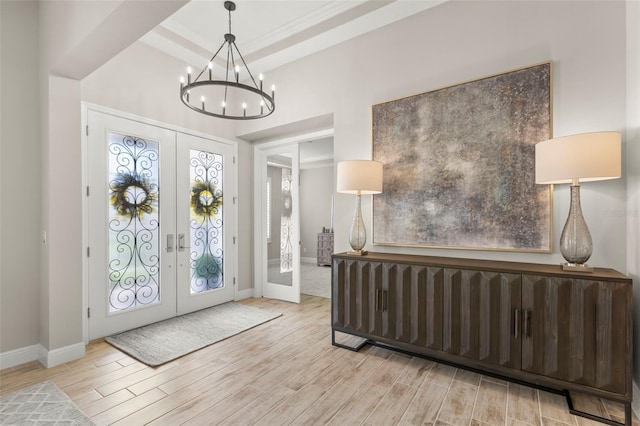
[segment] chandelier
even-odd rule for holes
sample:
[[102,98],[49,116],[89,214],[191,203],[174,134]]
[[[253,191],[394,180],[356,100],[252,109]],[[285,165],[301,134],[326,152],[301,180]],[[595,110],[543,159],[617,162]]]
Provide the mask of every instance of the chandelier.
[[[236,37],[231,32],[231,12],[237,8],[233,1],[224,1],[224,8],[229,12],[229,32],[224,35],[224,41],[208,63],[202,69],[196,77],[192,79],[192,69],[188,66],[186,83],[184,77],[180,77],[180,96],[183,103],[191,109],[200,113],[224,119],[245,120],[267,117],[275,111],[275,86],[272,85],[270,94],[263,90],[263,75],[259,74],[258,84],[248,67],[235,42]],[[226,65],[224,69],[225,79],[213,80],[213,70],[216,58],[222,51],[221,58],[224,54],[226,50]],[[247,74],[242,76],[246,84],[240,82],[241,74]]]

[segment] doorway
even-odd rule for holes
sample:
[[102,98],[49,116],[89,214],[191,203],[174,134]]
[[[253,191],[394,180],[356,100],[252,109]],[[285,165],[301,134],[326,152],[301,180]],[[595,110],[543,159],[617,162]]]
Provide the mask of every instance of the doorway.
[[[316,231],[313,236],[313,242],[305,245],[306,263],[302,264],[302,245],[300,205],[302,195],[299,188],[301,180],[301,161],[300,153],[304,143],[333,137],[333,129],[329,129],[278,141],[256,145],[254,149],[254,225],[255,245],[254,252],[255,296],[274,298],[299,303],[302,283],[301,274],[309,265],[309,259],[314,260],[316,255]],[[286,215],[282,216],[283,206],[286,211],[287,198],[276,199],[283,185],[283,176],[287,175],[289,166],[291,170],[291,184],[290,201],[292,210],[291,215],[291,244],[293,264],[290,272],[282,267],[286,255],[287,241],[280,238],[283,232]],[[331,144],[330,158],[313,157],[314,166],[333,167],[333,149]],[[326,227],[329,228],[330,201],[322,207],[327,213]],[[325,284],[330,289],[330,277]],[[319,164],[324,161],[332,164]],[[333,182],[333,173],[329,174]],[[318,232],[323,231],[320,225]],[[330,188],[334,186],[331,181]],[[324,272],[330,272],[327,268]]]
[[234,145],[103,112],[89,109],[87,113],[87,216],[88,338],[93,339],[116,333],[233,300],[235,275],[234,235],[236,182]]

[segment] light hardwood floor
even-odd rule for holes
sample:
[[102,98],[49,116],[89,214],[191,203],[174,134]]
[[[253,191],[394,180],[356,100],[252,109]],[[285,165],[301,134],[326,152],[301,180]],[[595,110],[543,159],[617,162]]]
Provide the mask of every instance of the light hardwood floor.
[[[292,424],[373,425],[601,425],[569,413],[563,397],[368,345],[357,353],[331,346],[330,333],[330,300],[304,295],[300,305],[264,299],[249,299],[241,302],[284,313],[282,317],[157,368],[147,367],[101,340],[90,343],[84,358],[48,370],[36,362],[0,371],[0,396],[45,380],[53,380],[97,425],[171,425],[248,424],[271,425]],[[593,409],[621,421],[621,407],[592,400],[584,400]]]

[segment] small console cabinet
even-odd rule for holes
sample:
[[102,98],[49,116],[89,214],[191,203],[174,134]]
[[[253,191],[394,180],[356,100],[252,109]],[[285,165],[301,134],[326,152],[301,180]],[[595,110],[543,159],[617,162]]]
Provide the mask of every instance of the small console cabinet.
[[370,252],[365,257],[339,253],[332,256],[332,332],[334,345],[356,350],[336,342],[335,331],[362,337],[368,343],[380,345],[550,390],[566,395],[571,413],[612,424],[622,424],[573,409],[570,391],[580,392],[622,403],[625,407],[625,425],[631,425],[632,375],[632,280],[614,270],[597,268],[592,273],[566,272],[560,266],[377,253]]
[[317,233],[317,266],[331,266],[331,257],[333,253],[334,249],[334,233]]

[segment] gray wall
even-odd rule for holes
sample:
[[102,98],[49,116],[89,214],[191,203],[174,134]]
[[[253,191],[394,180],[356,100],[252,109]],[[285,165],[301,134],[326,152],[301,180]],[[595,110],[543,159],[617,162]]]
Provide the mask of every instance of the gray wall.
[[331,227],[331,198],[333,194],[333,167],[324,167],[322,168],[304,169],[300,171],[300,214],[301,236],[301,246],[302,248],[301,257],[316,258],[317,254],[317,233],[321,232],[323,227]]
[[[279,112],[265,119],[239,123],[238,135],[249,134],[332,113],[334,118],[334,161],[371,158],[371,105],[551,60],[553,64],[553,126],[555,136],[592,131],[626,129],[626,56],[625,3],[604,1],[543,2],[537,1],[455,1],[449,2],[297,61],[270,73],[271,79],[288,83],[279,86]],[[582,187],[583,212],[590,226],[595,247],[591,263],[596,266],[607,266],[626,272],[626,221],[606,213],[626,208],[626,181],[625,177],[617,180],[588,183]],[[559,264],[563,261],[557,243],[569,209],[569,187],[560,184],[554,191],[554,248],[551,254],[455,250],[383,246],[367,248],[380,251]],[[336,251],[348,249],[348,235],[353,206],[353,197],[339,193],[336,197]],[[364,196],[363,212],[367,228],[371,229],[371,196]],[[385,60],[379,60],[383,51]]]
[[636,383],[640,382],[640,292],[638,285],[640,278],[640,2],[631,1],[627,3],[627,126],[626,138],[627,148],[626,164],[627,186],[627,206],[620,216],[626,218],[628,224],[627,255],[628,274],[634,279],[634,301],[635,311],[634,328],[635,332],[634,341],[635,355],[634,378]]
[[0,260],[0,352],[39,344],[40,276],[40,216],[41,208],[40,187],[41,171],[38,75],[38,4],[34,2],[19,2],[1,1],[0,6],[0,62],[2,66],[0,81]]

